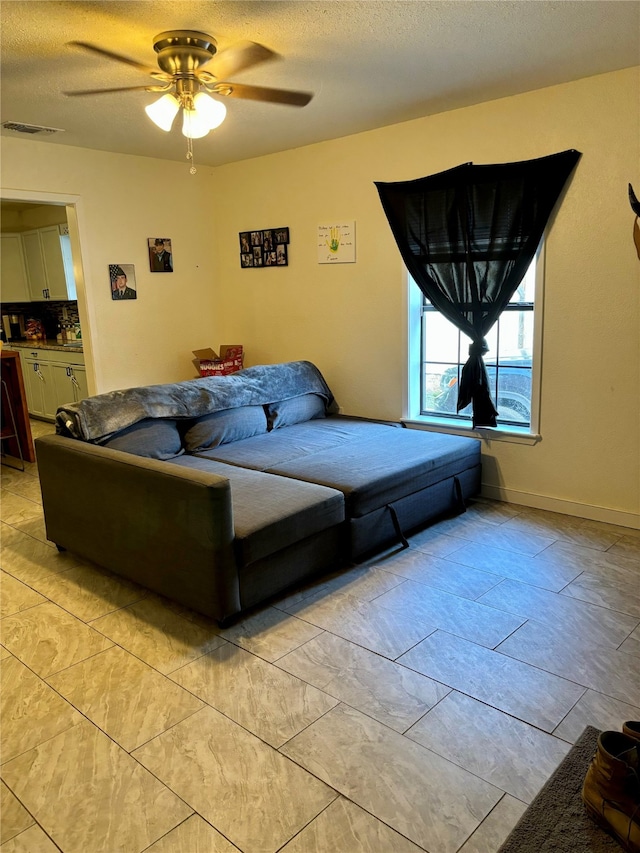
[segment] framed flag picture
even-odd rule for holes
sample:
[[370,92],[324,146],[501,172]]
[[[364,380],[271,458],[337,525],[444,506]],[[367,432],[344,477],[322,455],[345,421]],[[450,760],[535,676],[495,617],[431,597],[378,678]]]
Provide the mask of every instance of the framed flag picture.
[[109,264],[109,274],[112,300],[129,300],[137,298],[137,293],[135,275],[135,269],[133,264],[121,264]]

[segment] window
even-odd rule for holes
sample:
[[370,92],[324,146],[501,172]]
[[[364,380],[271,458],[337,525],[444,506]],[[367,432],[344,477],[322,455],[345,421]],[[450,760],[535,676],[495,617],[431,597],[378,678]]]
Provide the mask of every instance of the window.
[[[539,252],[508,305],[487,336],[489,350],[484,359],[494,401],[499,412],[498,428],[529,433],[537,431],[537,386],[539,349],[536,345],[540,332],[536,306],[541,304],[541,271],[543,266]],[[456,413],[459,380],[462,368],[467,359],[470,340],[432,306],[410,278],[412,293],[411,302],[419,316],[419,330],[414,335],[416,356],[412,360],[413,410],[420,420],[455,428],[470,429],[472,421],[471,405]]]

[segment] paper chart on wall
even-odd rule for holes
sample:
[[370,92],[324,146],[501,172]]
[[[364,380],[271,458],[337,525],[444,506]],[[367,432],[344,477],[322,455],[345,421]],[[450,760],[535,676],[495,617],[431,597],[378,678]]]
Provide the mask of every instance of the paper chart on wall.
[[356,261],[355,244],[355,221],[342,221],[338,223],[318,226],[318,263],[352,263]]

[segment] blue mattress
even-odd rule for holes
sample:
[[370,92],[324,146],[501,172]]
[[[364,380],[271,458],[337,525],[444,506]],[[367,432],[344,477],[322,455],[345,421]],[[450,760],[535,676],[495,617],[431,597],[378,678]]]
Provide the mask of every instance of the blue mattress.
[[344,494],[348,517],[357,518],[480,465],[480,442],[476,439],[403,428],[385,424],[334,417],[309,421],[197,454],[202,457],[337,489]]

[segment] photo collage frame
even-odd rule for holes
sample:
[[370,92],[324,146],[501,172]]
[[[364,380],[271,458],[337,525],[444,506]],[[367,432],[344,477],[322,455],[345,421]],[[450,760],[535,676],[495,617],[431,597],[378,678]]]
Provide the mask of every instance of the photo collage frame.
[[273,266],[288,266],[289,227],[267,229],[239,232],[240,252],[240,262],[242,268],[261,268]]

